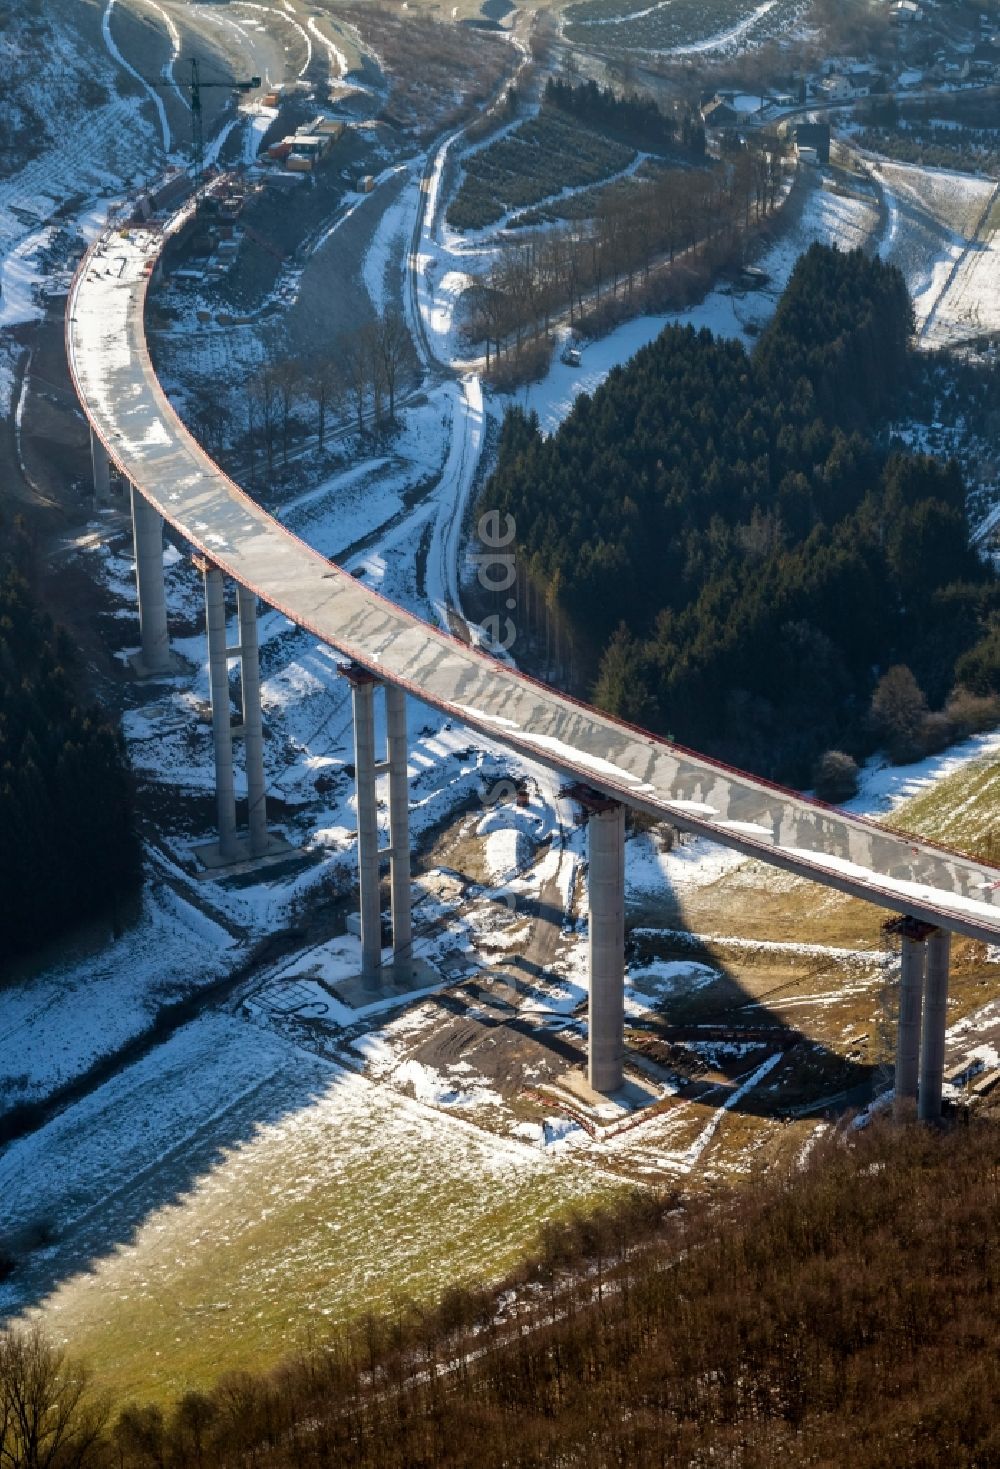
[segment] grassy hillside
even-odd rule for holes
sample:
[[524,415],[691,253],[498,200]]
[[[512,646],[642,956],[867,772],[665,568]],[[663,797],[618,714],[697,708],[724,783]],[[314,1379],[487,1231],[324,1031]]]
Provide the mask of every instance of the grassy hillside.
[[229,1465],[448,1466],[655,1465],[852,1465],[852,1469],[984,1466],[999,1461],[1000,1430],[994,1410],[1000,1390],[1000,1183],[996,1123],[984,1120],[951,1133],[874,1127],[865,1134],[829,1136],[794,1173],[715,1207],[632,1206],[549,1230],[544,1253],[499,1293],[449,1292],[435,1312],[399,1308],[319,1345],[271,1377],[229,1377],[206,1397],[188,1396],[167,1418],[157,1410],[129,1409],[112,1432],[116,1465]]

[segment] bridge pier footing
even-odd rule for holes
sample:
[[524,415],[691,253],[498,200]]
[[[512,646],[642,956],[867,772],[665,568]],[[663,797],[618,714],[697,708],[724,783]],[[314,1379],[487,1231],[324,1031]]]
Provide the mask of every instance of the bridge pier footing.
[[163,521],[160,515],[133,486],[131,493],[131,502],[135,564],[140,626],[140,653],[133,661],[133,667],[141,677],[169,673],[172,667],[167,620],[163,558]]
[[90,446],[95,502],[99,507],[111,504],[110,473],[110,464],[109,457],[103,443],[91,427],[90,432]]
[[617,1091],[624,1083],[624,806],[610,800],[590,804],[588,827],[589,879],[589,965],[588,1082],[594,1091],[604,1093]]

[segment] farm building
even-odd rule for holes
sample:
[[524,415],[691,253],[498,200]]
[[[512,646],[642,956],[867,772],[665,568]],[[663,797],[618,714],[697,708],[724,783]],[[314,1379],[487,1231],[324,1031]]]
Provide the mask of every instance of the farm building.
[[741,121],[740,116],[730,104],[721,98],[716,98],[702,107],[701,112],[702,119],[706,127],[721,128],[737,126]]
[[804,148],[812,148],[815,152],[817,161],[824,166],[830,163],[831,132],[829,124],[821,123],[800,123],[793,129],[793,139],[800,154]]

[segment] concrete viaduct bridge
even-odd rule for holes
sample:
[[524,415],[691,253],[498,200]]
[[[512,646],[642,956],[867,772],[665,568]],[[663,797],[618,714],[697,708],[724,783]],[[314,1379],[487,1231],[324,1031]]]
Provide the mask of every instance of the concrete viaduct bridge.
[[[590,971],[588,1076],[595,1091],[614,1092],[624,1081],[624,809],[630,807],[780,868],[878,905],[900,915],[902,970],[896,1070],[897,1107],[913,1105],[925,1121],[940,1116],[951,933],[1000,941],[1000,871],[933,844],[901,835],[708,760],[591,709],[437,630],[369,589],[283,528],[224,474],[179,421],[152,369],[144,333],[144,298],[166,237],[183,228],[195,206],[192,202],[166,222],[108,228],[87,252],[74,279],[67,306],[66,339],[71,376],[90,425],[96,497],[108,500],[110,462],[130,485],[141,635],[140,672],[163,675],[171,666],[164,586],[162,530],[165,519],[197,549],[204,575],[219,835],[209,859],[220,867],[268,851],[257,633],[258,597],[344,655],[352,690],[357,790],[362,969],[370,977],[382,963],[379,887],[379,860],[390,858],[393,963],[405,970],[411,955],[406,709],[408,695],[577,782],[588,818]],[[249,831],[237,832],[227,667],[240,660],[244,750],[249,801]],[[378,848],[376,781],[388,774],[390,847]],[[228,645],[224,599],[224,577],[237,584],[239,643]],[[379,685],[386,700],[387,758],[376,759],[373,708]]]

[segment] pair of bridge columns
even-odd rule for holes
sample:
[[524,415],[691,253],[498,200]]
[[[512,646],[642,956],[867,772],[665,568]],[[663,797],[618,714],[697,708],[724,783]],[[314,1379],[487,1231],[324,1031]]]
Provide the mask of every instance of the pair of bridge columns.
[[[228,644],[223,573],[208,560],[199,561],[204,576],[219,842],[210,844],[203,854],[210,865],[227,865],[244,858],[265,856],[271,844],[267,826],[256,599],[254,594],[237,583],[239,641],[234,647]],[[163,518],[133,485],[130,492],[140,629],[140,650],[132,665],[143,678],[172,673],[175,665],[169,642],[163,561]],[[240,734],[244,740],[248,803],[248,836],[239,836],[237,828],[232,740]],[[109,457],[103,444],[91,429],[91,450],[96,503],[111,504]],[[243,723],[234,729],[230,715],[229,663],[240,660]]]
[[[169,644],[163,565],[163,518],[135,488],[131,486],[130,497],[140,628],[140,652],[130,661],[139,677],[153,677],[171,672],[174,666]],[[90,439],[95,501],[100,506],[111,506],[112,500],[109,456],[102,442],[91,428]]]
[[901,934],[901,976],[895,1076],[894,1109],[898,1119],[909,1115],[915,1102],[919,1120],[931,1122],[940,1119],[945,1055],[950,954],[950,935],[947,931],[905,916],[892,926]]
[[[355,757],[362,979],[374,980],[382,966],[380,861],[389,857],[393,977],[397,983],[408,979],[412,971],[411,867],[409,837],[408,749],[405,693],[399,686],[384,681],[386,759],[376,760],[375,737],[375,691],[382,680],[356,664],[342,669],[351,686]],[[377,778],[384,773],[389,779],[389,847],[379,848]]]
[[[201,562],[204,578],[214,754],[215,758],[218,842],[205,852],[222,865],[265,856],[272,845],[267,823],[256,599],[255,594],[237,582],[238,644],[228,644],[224,574],[206,559]],[[248,808],[248,835],[240,836],[237,827],[233,751],[234,738],[241,735],[244,745]],[[240,664],[242,725],[232,726],[229,681],[229,664],[236,659]]]
[[[588,1049],[588,1080],[594,1091],[604,1093],[616,1091],[624,1082],[624,806],[576,786],[572,792],[587,813],[589,868],[589,958],[590,980]],[[895,921],[902,938],[902,964],[895,1081],[896,1116],[908,1115],[915,1103],[919,1120],[929,1122],[940,1120],[946,1043],[950,950],[950,932],[910,918]]]

